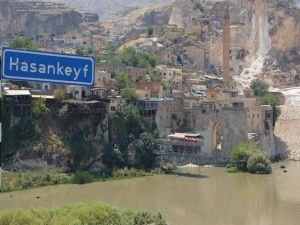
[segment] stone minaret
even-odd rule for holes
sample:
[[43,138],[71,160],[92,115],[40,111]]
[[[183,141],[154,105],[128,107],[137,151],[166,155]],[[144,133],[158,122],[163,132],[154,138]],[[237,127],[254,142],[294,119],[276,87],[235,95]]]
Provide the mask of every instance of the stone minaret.
[[225,88],[229,88],[231,79],[230,74],[230,19],[229,6],[227,5],[225,9],[224,17],[223,44],[223,78],[224,86]]

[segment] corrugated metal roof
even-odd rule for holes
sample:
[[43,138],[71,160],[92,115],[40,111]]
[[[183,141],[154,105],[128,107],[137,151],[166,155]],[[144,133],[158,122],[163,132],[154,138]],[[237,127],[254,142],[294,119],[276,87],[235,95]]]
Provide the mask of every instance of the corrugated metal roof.
[[17,96],[26,95],[30,96],[31,94],[29,90],[5,90],[5,95],[8,96]]
[[38,98],[51,99],[55,99],[55,97],[51,95],[32,95],[33,98]]

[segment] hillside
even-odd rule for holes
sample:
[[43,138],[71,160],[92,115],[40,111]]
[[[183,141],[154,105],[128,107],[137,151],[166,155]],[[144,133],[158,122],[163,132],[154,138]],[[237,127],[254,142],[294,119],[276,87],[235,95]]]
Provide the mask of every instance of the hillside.
[[[296,2],[285,0],[247,0],[243,1],[230,0],[231,38],[231,48],[232,54],[231,67],[231,73],[242,86],[249,86],[251,80],[257,77],[263,78],[269,82],[271,86],[278,87],[294,86],[300,84],[300,67],[299,63],[300,53],[300,9],[296,7]],[[187,67],[220,75],[222,71],[223,22],[225,1],[209,0],[177,0],[173,3],[165,4],[154,8],[148,7],[130,12],[125,16],[121,16],[103,25],[111,31],[125,37],[125,42],[140,38],[140,34],[145,33],[145,28],[152,25],[157,27],[155,35],[163,40],[173,54],[182,56],[184,63]]]
[[93,13],[84,12],[71,8],[64,4],[50,2],[39,0],[35,1],[19,0],[0,0],[0,17],[1,21],[0,26],[0,30],[5,31],[1,35],[8,33],[14,34],[19,33],[24,33],[26,37],[32,35],[55,34],[60,35],[69,32],[77,32],[88,31],[91,24],[98,24],[99,20],[97,14]]
[[162,3],[167,3],[175,1],[173,0],[108,0],[110,1],[104,0],[51,0],[69,5],[77,9],[88,10],[98,14],[100,19],[100,20],[109,19],[113,16],[116,15],[120,14],[120,12],[125,11],[131,9],[138,8],[151,5],[153,4]]

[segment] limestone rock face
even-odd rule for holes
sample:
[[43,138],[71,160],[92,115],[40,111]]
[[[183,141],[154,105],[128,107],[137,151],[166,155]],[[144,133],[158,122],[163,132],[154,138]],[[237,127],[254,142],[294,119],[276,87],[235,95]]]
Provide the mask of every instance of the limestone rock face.
[[42,35],[51,35],[56,36],[63,35],[70,32],[79,33],[88,30],[90,25],[98,23],[98,16],[95,14],[80,12],[70,8],[63,4],[39,1],[15,0],[2,0],[0,3],[0,29],[1,33],[0,36],[15,36],[20,35],[28,37],[34,37]]
[[[149,8],[144,11],[139,10],[135,12],[131,12],[130,16],[123,17],[127,26],[120,27],[116,21],[117,31],[125,36],[130,33],[130,30],[145,29],[145,24],[152,25],[164,26],[161,30],[157,31],[156,35],[163,38],[167,44],[170,52],[182,57],[187,68],[207,71],[205,72],[221,75],[222,71],[223,43],[223,23],[225,6],[229,3],[230,7],[231,27],[230,26],[231,40],[230,46],[231,52],[231,56],[230,69],[231,73],[242,86],[248,86],[253,78],[262,77],[275,87],[297,85],[300,71],[298,58],[300,45],[300,7],[296,7],[299,1],[289,0],[232,0],[228,1],[222,0],[177,0],[168,7]],[[147,19],[152,13],[160,16],[159,18],[168,18],[158,21]],[[190,48],[195,47],[199,53],[195,57],[195,51],[187,51],[188,47]],[[280,60],[278,61],[278,56],[274,56],[274,52],[280,52]],[[138,12],[143,12],[143,14],[138,14]],[[127,32],[123,31],[127,28]]]
[[100,21],[101,20],[112,19],[110,18],[116,15],[120,15],[124,10],[129,10],[143,7],[148,6],[153,4],[164,3],[169,3],[175,1],[173,0],[119,0],[51,0],[49,1],[53,1],[66,4],[73,7],[77,9],[86,10],[99,14]]

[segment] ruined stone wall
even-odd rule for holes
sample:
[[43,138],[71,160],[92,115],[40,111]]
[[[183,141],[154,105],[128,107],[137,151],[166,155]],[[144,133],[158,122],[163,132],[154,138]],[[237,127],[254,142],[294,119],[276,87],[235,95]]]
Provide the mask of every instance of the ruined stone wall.
[[238,109],[230,108],[226,109],[224,108],[218,112],[218,110],[206,111],[195,109],[191,110],[190,117],[185,119],[190,123],[190,126],[194,132],[201,133],[204,137],[204,141],[203,152],[211,154],[215,151],[215,143],[214,137],[218,131],[218,129],[222,129],[223,135],[222,149],[221,151],[228,155],[234,145],[244,141],[248,141],[247,134],[247,120],[246,111],[243,109]]
[[157,128],[159,132],[160,136],[160,138],[166,138],[173,132],[182,124],[184,115],[183,110],[183,100],[181,99],[172,99],[168,100],[165,100],[159,104],[159,108],[156,114],[155,121],[157,125]]

